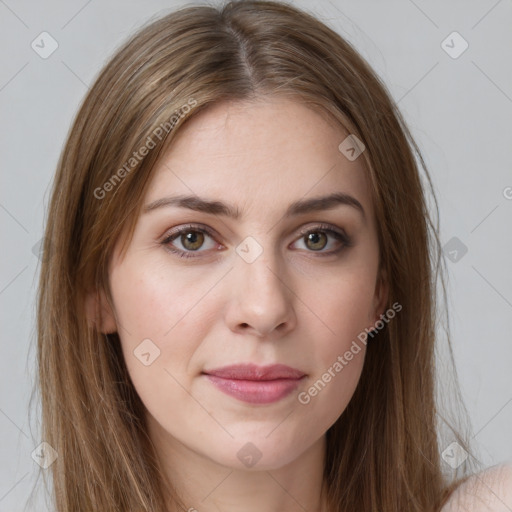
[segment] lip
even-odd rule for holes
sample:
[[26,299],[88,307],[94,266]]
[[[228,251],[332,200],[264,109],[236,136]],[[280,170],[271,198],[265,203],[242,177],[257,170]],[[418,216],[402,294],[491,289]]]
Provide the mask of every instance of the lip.
[[299,384],[306,374],[299,370],[285,365],[279,364],[264,366],[260,366],[253,364],[238,364],[204,371],[203,373],[213,385],[226,394],[248,403],[259,404],[273,403],[282,399],[291,393]]

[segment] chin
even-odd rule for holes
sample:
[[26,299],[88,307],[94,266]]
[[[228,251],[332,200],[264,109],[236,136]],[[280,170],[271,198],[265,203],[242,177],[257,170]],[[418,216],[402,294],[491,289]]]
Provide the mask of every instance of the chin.
[[213,461],[234,470],[261,471],[276,470],[281,468],[292,462],[300,456],[307,448],[301,449],[302,447],[288,437],[286,442],[278,438],[271,440],[265,433],[260,436],[239,436],[234,440],[219,453],[211,453],[205,454]]

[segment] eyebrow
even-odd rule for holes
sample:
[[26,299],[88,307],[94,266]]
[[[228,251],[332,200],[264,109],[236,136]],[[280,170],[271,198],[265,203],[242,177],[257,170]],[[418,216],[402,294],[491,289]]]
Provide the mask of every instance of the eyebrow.
[[[144,208],[144,213],[148,213],[157,209],[164,207],[174,206],[210,214],[228,217],[236,220],[241,218],[241,213],[238,208],[220,201],[203,199],[195,195],[180,195],[176,196],[164,197],[147,204]],[[361,203],[354,197],[345,193],[338,192],[326,196],[299,200],[290,204],[283,216],[286,218],[307,213],[333,209],[338,206],[343,205],[352,207],[360,213],[366,222],[366,216],[365,211]]]

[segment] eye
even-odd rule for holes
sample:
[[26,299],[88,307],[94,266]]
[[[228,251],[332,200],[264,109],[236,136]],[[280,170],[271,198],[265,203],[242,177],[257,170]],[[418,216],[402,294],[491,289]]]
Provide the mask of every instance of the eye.
[[[332,226],[325,224],[321,224],[321,225],[304,229],[300,232],[302,236],[297,242],[303,242],[308,252],[317,252],[321,255],[330,255],[335,254],[346,248],[351,246],[351,240],[345,233],[340,230],[336,229]],[[333,239],[330,245],[335,245],[334,249],[323,251],[329,244],[329,238]]]
[[[192,224],[183,226],[174,230],[165,237],[161,242],[169,251],[183,258],[192,258],[199,256],[193,253],[204,252],[215,248],[219,249],[219,245],[214,240],[214,233],[209,229],[203,226],[195,225]],[[328,224],[321,224],[321,225],[302,229],[300,232],[301,237],[294,243],[301,242],[305,243],[306,252],[316,252],[320,256],[327,256],[335,254],[351,246],[351,239],[342,231]],[[326,251],[322,250],[329,245],[334,245],[336,248]],[[207,239],[211,239],[210,246],[203,247]],[[176,246],[175,244],[179,244],[181,248]]]
[[[172,232],[160,243],[165,246],[170,251],[181,257],[191,258],[196,256],[190,253],[196,252],[204,252],[199,250],[203,245],[207,237],[213,239],[213,233],[207,228],[194,225],[186,225]],[[171,242],[175,242],[176,240],[181,246],[181,248],[173,246]],[[210,247],[206,247],[207,250],[215,247],[215,244],[211,244]]]

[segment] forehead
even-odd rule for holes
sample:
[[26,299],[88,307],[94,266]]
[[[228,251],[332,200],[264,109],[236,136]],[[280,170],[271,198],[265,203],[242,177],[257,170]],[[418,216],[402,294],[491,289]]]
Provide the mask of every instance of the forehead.
[[226,102],[215,104],[187,121],[156,165],[144,203],[148,204],[167,195],[195,195],[205,198],[224,201],[237,206],[243,216],[250,212],[283,214],[283,209],[295,201],[339,192],[353,196],[362,204],[369,219],[373,214],[364,160],[362,156],[352,161],[338,148],[350,132],[325,114],[296,100],[275,97],[248,101]]

